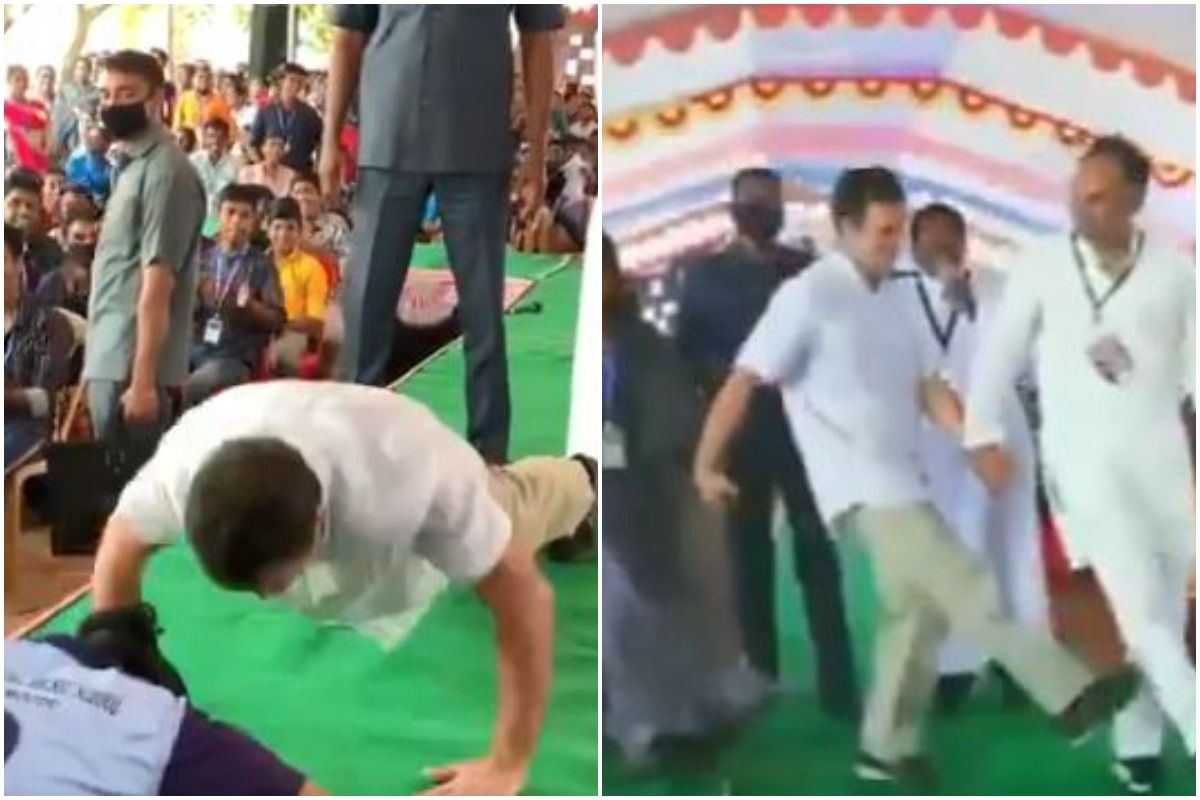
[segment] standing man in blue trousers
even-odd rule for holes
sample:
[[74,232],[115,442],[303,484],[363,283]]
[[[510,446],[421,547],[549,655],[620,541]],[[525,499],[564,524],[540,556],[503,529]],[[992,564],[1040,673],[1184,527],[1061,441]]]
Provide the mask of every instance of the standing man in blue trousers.
[[504,260],[512,170],[519,143],[511,124],[513,73],[511,22],[519,32],[525,106],[524,151],[521,163],[522,208],[538,208],[544,191],[547,129],[553,81],[553,32],[564,23],[561,5],[472,5],[333,5],[336,32],[331,58],[320,166],[322,185],[328,199],[337,200],[340,187],[339,134],[356,89],[360,114],[360,146],[351,254],[341,296],[345,327],[342,355],[342,377],[365,384],[385,384],[397,306],[428,195],[437,194],[450,264],[457,285],[466,362],[469,441],[490,464],[507,462],[511,415],[503,318]]

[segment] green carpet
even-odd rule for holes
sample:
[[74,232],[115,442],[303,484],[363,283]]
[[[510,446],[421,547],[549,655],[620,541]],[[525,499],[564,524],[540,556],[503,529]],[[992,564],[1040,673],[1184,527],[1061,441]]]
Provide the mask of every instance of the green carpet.
[[[205,580],[187,548],[175,547],[155,557],[146,582],[146,597],[157,606],[166,631],[161,645],[186,678],[195,703],[210,714],[245,728],[334,794],[406,794],[425,788],[423,768],[483,753],[488,743],[494,714],[494,653],[488,616],[472,594],[460,592],[444,595],[405,643],[389,654],[353,631],[318,626],[291,611],[247,596],[220,592]],[[527,789],[530,794],[596,794],[597,765],[597,571],[594,565],[561,566],[546,567],[556,587],[558,629],[555,683],[545,731]],[[561,452],[564,447],[580,273],[575,262],[536,285],[525,301],[540,300],[545,312],[507,318],[514,407],[513,455]],[[424,367],[400,389],[431,406],[452,425],[462,430],[462,362],[456,345]],[[560,263],[559,258],[510,256],[509,273],[534,278]],[[70,631],[87,611],[84,600],[52,619],[43,631]],[[430,267],[446,263],[440,247],[421,247],[413,262]]]
[[[794,579],[784,568],[793,562],[783,549],[776,560],[780,566],[778,599],[784,680],[790,687],[715,759],[698,768],[693,757],[687,767],[674,762],[657,770],[633,773],[623,765],[615,747],[605,743],[603,788],[606,795],[860,795],[877,793],[877,789],[852,777],[851,768],[856,749],[856,731],[851,725],[834,722],[820,714],[815,696],[813,663],[803,621],[801,599]],[[943,795],[1120,795],[1119,785],[1111,778],[1107,737],[1097,736],[1078,749],[1072,749],[1045,717],[1032,710],[1009,711],[1002,708],[999,692],[994,686],[956,715],[931,717],[929,749],[941,777]],[[842,549],[850,616],[861,675],[869,670],[874,591],[866,556],[852,544]],[[1166,794],[1195,796],[1195,780],[1177,742],[1171,742]]]

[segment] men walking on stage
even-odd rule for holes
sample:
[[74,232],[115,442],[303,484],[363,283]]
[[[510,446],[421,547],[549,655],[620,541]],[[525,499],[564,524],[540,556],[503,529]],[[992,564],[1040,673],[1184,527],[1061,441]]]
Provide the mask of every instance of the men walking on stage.
[[763,384],[779,386],[792,430],[805,457],[819,510],[836,533],[858,537],[870,554],[881,604],[873,679],[862,728],[856,773],[865,780],[907,783],[911,791],[931,789],[935,780],[920,729],[937,680],[936,654],[949,630],[971,638],[1011,673],[1069,737],[1084,736],[1130,700],[1137,682],[1129,672],[1100,679],[1048,635],[1016,627],[1002,610],[993,578],[957,539],[932,504],[919,457],[918,435],[922,414],[951,429],[962,424],[957,398],[923,358],[904,303],[906,286],[890,278],[906,225],[905,195],[896,177],[886,169],[874,167],[844,171],[837,181],[830,204],[839,247],[781,286],[738,355],[736,366],[713,402],[696,455],[694,477],[702,496],[715,504],[736,499],[738,490],[724,472],[730,444],[743,424],[756,388]]
[[[996,577],[1003,607],[1014,619],[1030,629],[1050,631],[1049,610],[1036,501],[1036,460],[1030,424],[1014,385],[1004,399],[1003,420],[1007,441],[1012,443],[1016,469],[1012,484],[993,500],[975,474],[960,438],[927,421],[921,425],[920,451],[934,505],[963,543]],[[981,343],[1003,290],[1003,276],[993,270],[967,268],[967,228],[962,214],[948,205],[933,203],[917,211],[911,223],[911,268],[900,273],[921,348],[960,397],[965,397]],[[938,698],[948,709],[957,706],[975,685],[986,662],[981,651],[967,643],[953,638],[942,650]]]
[[352,95],[357,88],[361,135],[351,256],[341,295],[345,327],[342,370],[346,379],[375,386],[385,383],[397,305],[428,196],[435,192],[460,303],[467,377],[468,440],[489,463],[504,463],[508,458],[510,406],[503,313],[504,262],[512,170],[518,146],[510,129],[513,66],[510,21],[520,30],[525,119],[521,180],[524,208],[541,208],[546,178],[546,144],[553,79],[553,33],[564,21],[560,5],[493,5],[476,7],[420,4],[334,5],[335,36],[331,60],[320,168],[322,185],[331,200],[339,201],[339,136]]
[[1050,499],[1064,523],[1067,545],[1076,562],[1089,563],[1104,591],[1131,659],[1145,675],[1148,686],[1115,723],[1116,773],[1130,791],[1152,792],[1160,777],[1164,721],[1169,719],[1194,757],[1196,716],[1195,671],[1184,642],[1188,584],[1195,563],[1193,474],[1186,433],[1180,423],[1181,402],[1195,393],[1195,267],[1188,259],[1157,244],[1135,221],[1146,196],[1152,166],[1138,147],[1117,136],[1097,139],[1079,163],[1071,187],[1072,231],[1031,252],[1012,277],[987,340],[980,369],[972,383],[965,436],[981,478],[996,493],[1012,483],[1013,466],[1002,410],[1014,377],[1031,354],[1035,357],[1042,416],[1041,443]]
[[[804,467],[789,433],[778,389],[759,387],[751,403],[748,425],[732,448],[729,475],[740,491],[730,511],[729,541],[739,621],[751,665],[773,680],[780,676],[775,605],[775,545],[772,528],[776,496],[781,494],[788,512],[794,547],[794,569],[803,591],[809,631],[817,661],[818,692],[823,708],[833,715],[857,721],[859,699],[836,550],[815,508]],[[809,264],[811,257],[776,242],[784,220],[781,177],[770,169],[745,169],[734,176],[732,212],[738,235],[733,243],[687,267],[676,336],[680,349],[710,400],[728,377],[740,348],[777,288]]]

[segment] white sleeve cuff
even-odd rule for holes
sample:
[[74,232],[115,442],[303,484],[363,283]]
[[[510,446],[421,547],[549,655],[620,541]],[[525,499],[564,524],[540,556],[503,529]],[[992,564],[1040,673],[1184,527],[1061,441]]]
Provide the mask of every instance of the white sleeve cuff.
[[49,396],[45,389],[37,388],[23,390],[26,400],[30,407],[32,416],[37,419],[42,419],[48,417],[50,409]]

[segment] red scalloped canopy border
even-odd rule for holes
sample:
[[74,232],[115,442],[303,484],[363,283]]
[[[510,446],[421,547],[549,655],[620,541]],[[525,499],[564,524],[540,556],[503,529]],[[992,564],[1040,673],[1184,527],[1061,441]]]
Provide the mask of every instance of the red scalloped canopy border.
[[1004,36],[1016,40],[1035,30],[1044,48],[1053,54],[1065,56],[1081,45],[1086,46],[1093,65],[1100,71],[1113,72],[1128,62],[1137,81],[1150,89],[1172,78],[1181,101],[1195,103],[1195,72],[1158,57],[1127,48],[1110,40],[1085,33],[1071,27],[1039,19],[1011,7],[972,5],[885,5],[731,4],[693,7],[603,34],[603,50],[620,64],[629,65],[640,59],[649,40],[653,37],[674,53],[689,50],[702,26],[718,41],[727,41],[740,30],[745,10],[759,28],[777,28],[785,23],[794,9],[806,25],[820,29],[830,24],[837,9],[844,9],[855,26],[866,28],[880,25],[892,10],[898,10],[901,23],[913,28],[926,26],[936,10],[945,9],[956,26],[963,30],[974,30],[989,13]]

